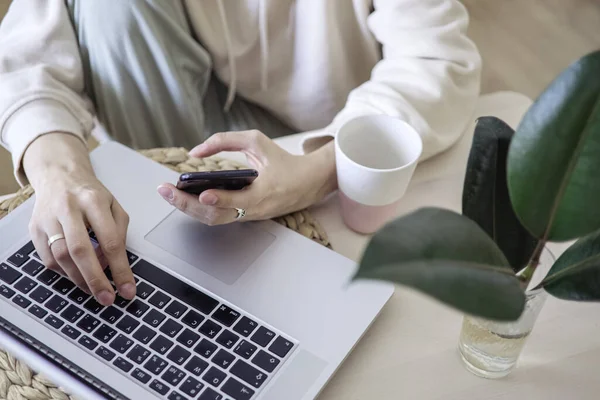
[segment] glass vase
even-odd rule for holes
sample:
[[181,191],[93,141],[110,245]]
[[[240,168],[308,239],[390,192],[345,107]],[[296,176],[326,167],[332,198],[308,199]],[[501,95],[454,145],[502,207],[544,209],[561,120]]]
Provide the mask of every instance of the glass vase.
[[[542,289],[525,291],[526,303],[522,316],[515,322],[498,322],[470,316],[464,317],[458,348],[463,362],[467,370],[478,376],[492,379],[505,377],[514,369],[524,346],[535,325],[537,319],[547,297],[547,293]],[[553,264],[555,257],[546,249],[542,254],[540,264],[536,270],[536,274],[529,287],[535,287]]]

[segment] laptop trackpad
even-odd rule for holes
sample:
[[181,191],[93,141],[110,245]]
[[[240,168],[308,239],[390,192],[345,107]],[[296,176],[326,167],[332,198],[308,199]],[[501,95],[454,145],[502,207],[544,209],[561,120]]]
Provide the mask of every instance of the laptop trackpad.
[[237,280],[248,268],[275,240],[275,236],[252,223],[235,223],[219,226],[207,226],[175,209],[161,222],[145,236],[146,240],[193,266],[200,269],[226,284],[234,284]]

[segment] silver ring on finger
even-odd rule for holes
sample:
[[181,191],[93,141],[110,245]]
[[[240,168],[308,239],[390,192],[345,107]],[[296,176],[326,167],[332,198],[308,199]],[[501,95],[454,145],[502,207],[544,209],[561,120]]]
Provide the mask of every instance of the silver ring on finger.
[[62,234],[57,234],[50,236],[47,243],[49,248],[50,247],[51,247],[53,243],[54,243],[59,240],[64,240],[65,238],[64,234],[60,233]]
[[237,212],[236,218],[234,219],[238,220],[244,218],[246,214],[246,210],[242,208],[235,208],[235,209]]

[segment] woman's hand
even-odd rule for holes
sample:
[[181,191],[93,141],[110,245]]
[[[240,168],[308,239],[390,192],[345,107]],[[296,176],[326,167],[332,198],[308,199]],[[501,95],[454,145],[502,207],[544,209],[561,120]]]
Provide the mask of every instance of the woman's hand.
[[[25,171],[36,193],[36,200],[29,228],[33,242],[44,264],[50,269],[68,276],[74,283],[87,292],[94,295],[100,304],[111,305],[115,298],[115,293],[103,270],[109,264],[114,281],[122,297],[130,299],[135,296],[136,290],[134,278],[129,265],[125,249],[126,235],[129,217],[113,196],[97,179],[91,166],[86,148],[80,139],[68,134],[52,133],[36,139],[28,148],[24,157]],[[101,256],[100,260],[90,240],[88,233],[88,225],[96,233],[101,249]],[[49,246],[48,241],[51,236],[63,234],[65,238],[56,241]]]
[[183,212],[208,225],[226,224],[235,221],[238,214],[236,208],[244,209],[246,213],[243,220],[262,220],[279,216],[305,208],[319,201],[334,190],[337,184],[336,179],[333,142],[308,155],[298,156],[288,153],[259,131],[250,131],[217,133],[189,152],[192,157],[207,157],[223,151],[239,151],[245,154],[251,167],[259,172],[258,178],[249,186],[241,190],[208,190],[197,196],[178,190],[174,185],[166,183],[158,187],[158,191],[165,200]]

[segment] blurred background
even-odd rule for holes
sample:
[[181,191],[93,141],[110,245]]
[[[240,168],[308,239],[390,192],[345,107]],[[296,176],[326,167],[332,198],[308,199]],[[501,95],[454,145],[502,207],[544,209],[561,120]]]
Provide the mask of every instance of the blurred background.
[[[600,0],[462,0],[470,12],[471,20],[469,34],[478,46],[484,61],[484,68],[482,84],[482,94],[502,90],[518,91],[533,99],[565,68],[576,59],[589,52],[600,49]],[[12,168],[9,154],[0,147],[0,195],[14,192],[18,187],[12,175]],[[0,0],[0,21],[4,15],[11,0]]]

